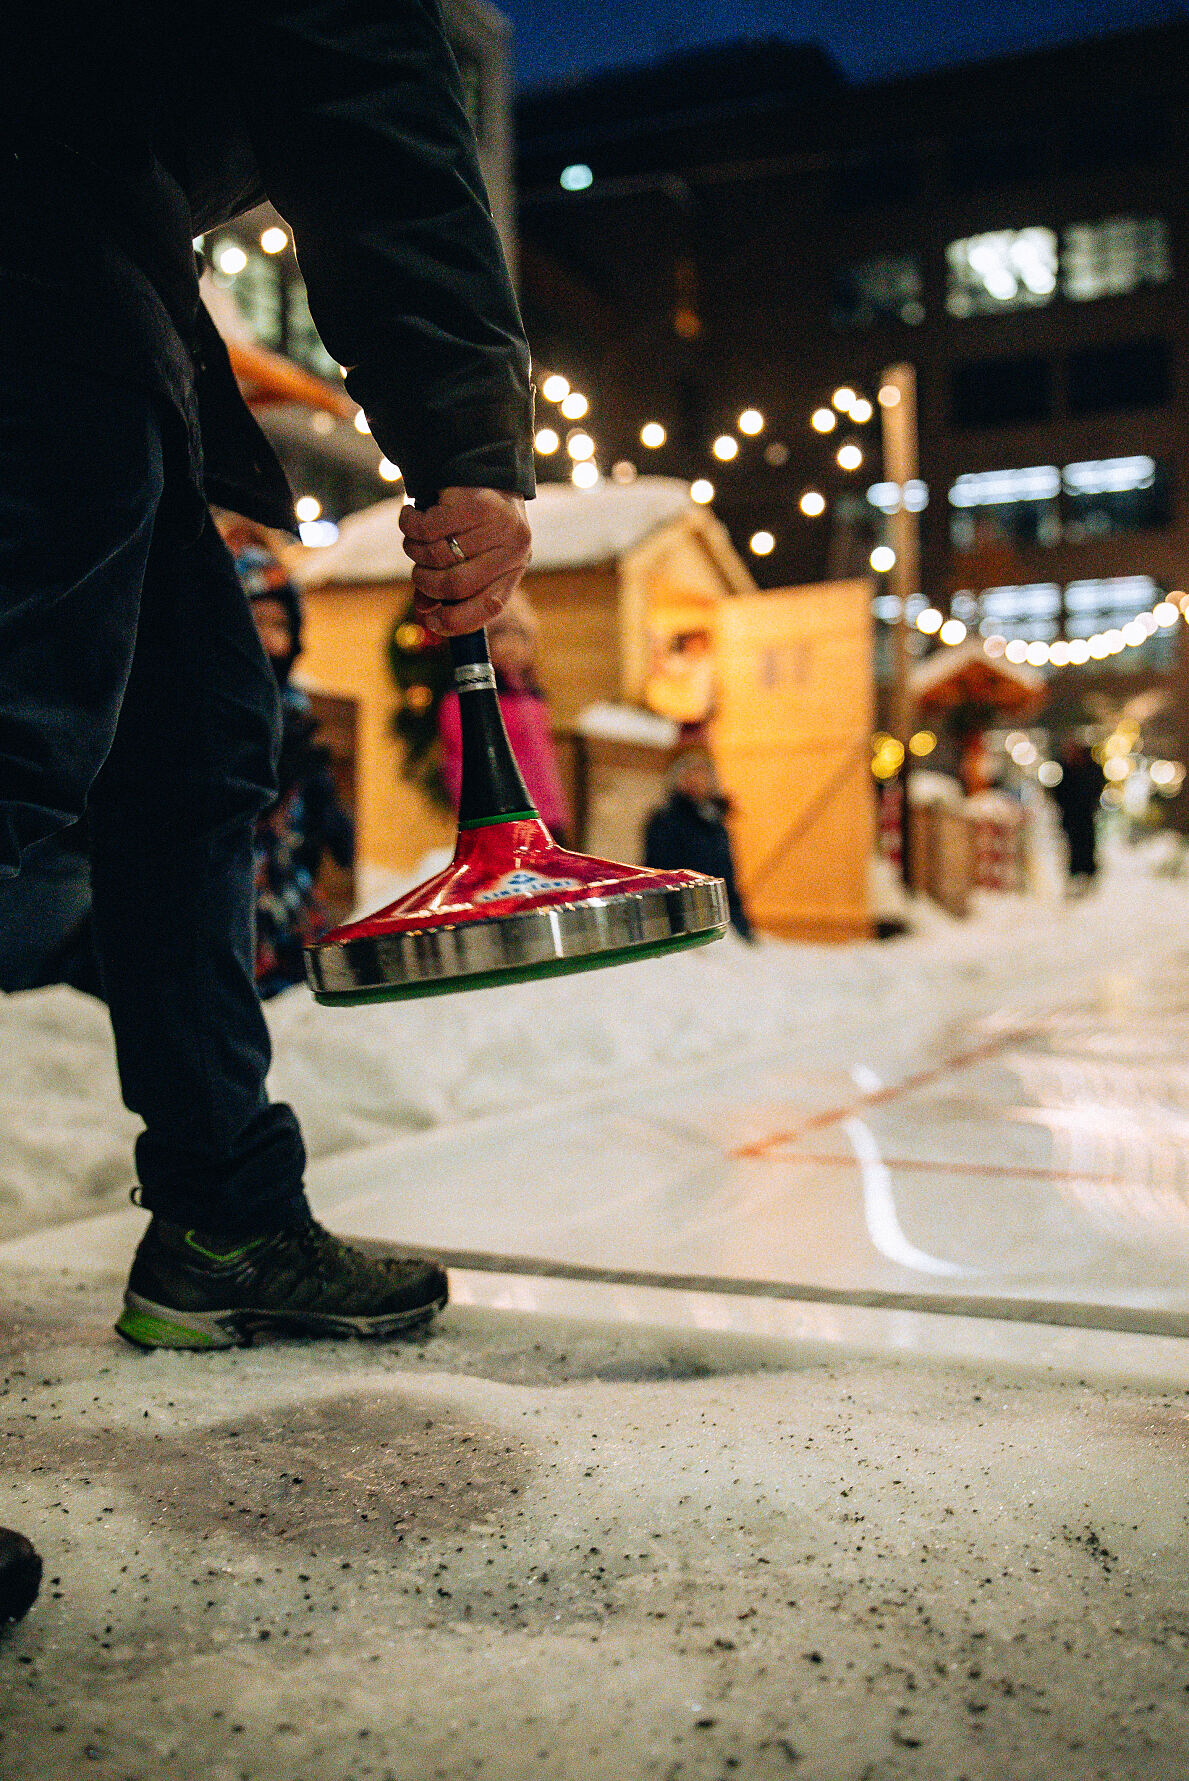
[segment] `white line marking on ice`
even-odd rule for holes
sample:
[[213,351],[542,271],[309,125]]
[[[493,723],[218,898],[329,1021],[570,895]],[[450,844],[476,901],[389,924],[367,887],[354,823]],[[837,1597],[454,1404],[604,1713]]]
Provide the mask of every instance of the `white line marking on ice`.
[[900,1226],[896,1212],[890,1174],[880,1155],[876,1141],[867,1123],[853,1116],[844,1125],[859,1164],[862,1178],[864,1215],[872,1243],[880,1253],[893,1262],[936,1277],[960,1278],[969,1276],[970,1271],[957,1264],[924,1253],[911,1244]]

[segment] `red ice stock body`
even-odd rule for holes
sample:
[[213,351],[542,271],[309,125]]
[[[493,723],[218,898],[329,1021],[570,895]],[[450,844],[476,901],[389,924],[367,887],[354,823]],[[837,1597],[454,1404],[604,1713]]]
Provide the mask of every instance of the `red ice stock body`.
[[306,951],[307,975],[317,1000],[329,1004],[349,1004],[439,994],[609,966],[707,943],[723,936],[729,921],[723,881],[691,871],[662,872],[603,860],[557,847],[532,806],[504,733],[483,633],[451,643],[463,720],[463,781],[458,842],[450,865],[380,911],[328,933]]

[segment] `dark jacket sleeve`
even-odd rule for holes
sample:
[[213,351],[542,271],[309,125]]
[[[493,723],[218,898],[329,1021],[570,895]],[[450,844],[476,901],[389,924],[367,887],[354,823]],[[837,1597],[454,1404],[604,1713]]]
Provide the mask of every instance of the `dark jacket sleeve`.
[[410,494],[421,499],[445,486],[486,486],[533,494],[532,402],[528,348],[497,231],[494,227],[437,0],[217,0],[225,41],[268,195],[291,226],[316,325],[330,353],[349,370],[347,388],[367,413],[378,445],[401,467]]

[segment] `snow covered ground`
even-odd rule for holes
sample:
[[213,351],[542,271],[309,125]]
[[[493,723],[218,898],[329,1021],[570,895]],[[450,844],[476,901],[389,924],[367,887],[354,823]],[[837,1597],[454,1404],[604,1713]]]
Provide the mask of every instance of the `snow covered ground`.
[[[916,910],[917,933],[903,940],[838,948],[765,943],[751,950],[731,937],[711,949],[609,971],[455,998],[342,1010],[321,1009],[303,988],[287,992],[266,1007],[276,1049],[271,1092],[295,1105],[314,1161],[366,1149],[399,1137],[523,1108],[561,1107],[576,1094],[632,1088],[717,1061],[750,1070],[756,1058],[791,1054],[848,1067],[857,1054],[886,1076],[941,1046],[956,1027],[993,1011],[1048,1005],[1097,962],[1121,967],[1156,935],[1174,933],[1189,911],[1189,881],[1159,877],[1124,855],[1098,895],[1079,903],[984,894],[974,920],[955,924],[930,904]],[[139,1124],[121,1105],[106,1010],[63,986],[0,999],[0,1239],[124,1205],[132,1182],[131,1146]]]
[[[102,1781],[464,1781],[730,1781],[1157,1781],[1189,1773],[1189,1524],[1185,1502],[1189,1343],[1104,1328],[1102,1317],[1163,1315],[1185,1302],[1189,885],[1126,856],[1088,901],[992,899],[961,926],[929,911],[912,939],[843,949],[724,945],[655,964],[454,1000],[331,1013],[296,991],[272,1005],[277,1092],[293,1099],[312,1139],[314,1203],[344,1229],[469,1240],[495,1263],[453,1273],[454,1302],[425,1341],[401,1345],[289,1344],[211,1356],[139,1355],[116,1344],[110,1323],[140,1215],[123,1210],[132,1124],[120,1109],[103,1012],[60,990],[0,1002],[6,1230],[0,1249],[0,1520],[30,1533],[48,1561],[42,1601],[0,1640],[0,1770],[17,1781],[88,1774]],[[699,1258],[759,1282],[811,1261],[819,1284],[1065,1296],[1087,1328],[936,1315],[623,1283],[614,1269],[665,1272]],[[518,1271],[507,1255],[595,1258],[588,1280]]]

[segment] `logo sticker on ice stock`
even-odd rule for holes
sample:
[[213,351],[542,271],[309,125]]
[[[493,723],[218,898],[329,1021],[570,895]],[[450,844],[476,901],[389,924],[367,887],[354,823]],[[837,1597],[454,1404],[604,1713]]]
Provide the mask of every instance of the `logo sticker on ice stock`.
[[578,888],[579,880],[572,878],[552,878],[521,868],[507,874],[487,891],[478,894],[475,899],[478,904],[513,898],[525,898],[551,891]]

